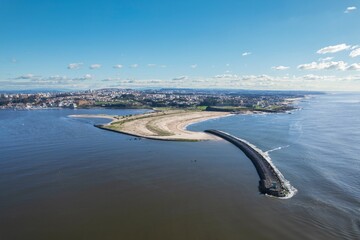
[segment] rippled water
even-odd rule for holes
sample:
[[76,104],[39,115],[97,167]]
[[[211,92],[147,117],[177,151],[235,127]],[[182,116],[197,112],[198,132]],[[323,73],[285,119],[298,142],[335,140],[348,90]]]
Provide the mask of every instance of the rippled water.
[[150,140],[135,140],[131,137],[95,128],[93,124],[109,121],[102,119],[68,119],[69,114],[94,113],[125,114],[142,112],[139,110],[54,110],[32,111],[0,111],[0,239],[279,239],[360,239],[360,194],[358,190],[360,167],[359,149],[360,135],[360,94],[328,94],[305,100],[299,104],[303,109],[292,114],[240,115],[204,122],[190,126],[192,130],[218,129],[247,140],[269,154],[277,167],[299,192],[292,198],[284,201],[258,194],[258,177],[252,164],[239,149],[224,141],[215,141],[194,143],[162,142]]

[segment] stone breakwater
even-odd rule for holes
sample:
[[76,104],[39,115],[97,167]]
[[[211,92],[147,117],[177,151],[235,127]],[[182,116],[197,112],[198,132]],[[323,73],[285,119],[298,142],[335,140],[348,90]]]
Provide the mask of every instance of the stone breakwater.
[[248,143],[243,140],[221,131],[215,130],[206,130],[205,132],[215,135],[224,139],[228,141],[236,146],[242,150],[245,154],[252,162],[256,169],[260,178],[259,185],[259,191],[264,194],[282,198],[288,198],[293,196],[294,191],[290,184],[286,180],[276,167],[257,150]]

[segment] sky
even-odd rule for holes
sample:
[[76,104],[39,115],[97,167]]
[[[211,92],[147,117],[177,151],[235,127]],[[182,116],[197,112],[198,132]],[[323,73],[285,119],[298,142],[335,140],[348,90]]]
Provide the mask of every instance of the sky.
[[109,87],[130,88],[211,88],[234,89],[354,91],[360,91],[360,0],[191,0],[174,1],[156,0],[110,0],[106,1],[62,0],[45,1],[41,0],[0,0],[0,90],[57,89],[65,90],[92,89]]

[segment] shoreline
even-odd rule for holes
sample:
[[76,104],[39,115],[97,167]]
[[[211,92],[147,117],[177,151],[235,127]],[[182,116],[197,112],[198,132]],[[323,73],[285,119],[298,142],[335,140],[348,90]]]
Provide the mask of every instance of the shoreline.
[[[100,118],[112,120],[110,122],[94,126],[101,129],[137,137],[155,140],[170,141],[197,141],[220,140],[220,138],[211,134],[204,132],[191,131],[187,129],[190,125],[214,119],[216,119],[241,114],[247,115],[276,113],[274,112],[252,111],[248,110],[241,113],[237,112],[213,111],[189,110],[183,109],[171,110],[156,110],[152,112],[147,112],[140,114],[122,116],[102,114],[82,114],[70,115],[67,117],[80,118]],[[288,99],[288,103],[294,103],[295,99]],[[281,114],[285,112],[277,112]]]
[[103,114],[97,114],[99,115],[95,114],[75,114],[73,115],[68,115],[68,117],[75,118],[95,118],[110,119],[114,121],[114,120],[118,120],[117,119],[115,116]]
[[200,123],[203,122],[210,120],[223,118],[235,115],[236,114],[229,114],[222,116],[212,117],[205,119],[197,121],[192,122],[184,126],[184,128],[186,131],[188,127],[194,124]]

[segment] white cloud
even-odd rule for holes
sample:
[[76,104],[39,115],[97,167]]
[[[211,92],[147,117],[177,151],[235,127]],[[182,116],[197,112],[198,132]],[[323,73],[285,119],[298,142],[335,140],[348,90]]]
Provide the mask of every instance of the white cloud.
[[66,76],[54,75],[55,76],[51,76],[47,78],[47,80],[51,80],[60,81],[68,80],[68,78]]
[[77,69],[82,68],[80,67],[84,64],[82,63],[70,63],[67,68],[70,69]]
[[309,75],[305,75],[301,77],[304,80],[326,80],[333,79],[336,77],[332,76],[317,75],[311,74],[307,74]]
[[271,68],[274,70],[279,70],[280,71],[289,69],[291,67],[283,66],[279,65],[281,66],[275,66]]
[[89,68],[92,69],[97,69],[101,68],[101,65],[99,64],[92,64],[92,66],[91,64]]
[[360,56],[360,48],[358,48],[350,52],[349,56],[354,58],[355,57]]
[[329,62],[326,64],[326,68],[324,69],[330,70],[334,69],[335,70],[346,70],[348,64],[346,62],[342,61],[337,61],[339,62]]
[[158,79],[153,79],[155,80],[149,80],[149,83],[155,84],[154,83],[156,84],[159,83],[163,83],[163,81]]
[[353,63],[355,64],[351,64],[347,69],[348,70],[360,70],[360,63]]
[[189,66],[193,69],[197,68],[198,65],[196,64],[192,64],[194,65]]
[[132,64],[131,66],[130,64],[130,68],[136,68],[140,65],[136,64]]
[[100,81],[107,82],[111,82],[123,80],[121,78],[117,77],[113,78],[107,78]]
[[221,79],[239,79],[238,75],[234,74],[222,74],[214,76],[214,78]]
[[346,70],[347,66],[347,63],[340,61],[336,62],[333,61],[329,62],[313,62],[311,63],[298,65],[298,67],[297,68],[301,70]]
[[241,54],[243,55],[241,56],[247,56],[253,54],[250,52],[245,52]]
[[123,65],[119,64],[115,65],[114,64],[113,68],[118,69],[119,69],[123,68]]
[[188,78],[188,76],[179,76],[181,77],[176,77],[171,80],[187,80]]
[[350,45],[342,44],[337,44],[339,45],[328,46],[321,49],[317,51],[318,54],[322,54],[333,53],[339,52],[344,50],[348,50],[351,46]]
[[319,61],[323,61],[321,62],[326,61],[324,62],[328,61],[332,61],[331,60],[335,58],[333,57],[326,57],[324,58],[319,58],[318,62]]
[[27,74],[15,78],[15,79],[20,80],[29,80],[34,83],[47,83],[52,84],[54,83],[67,82],[72,80],[65,76],[55,75],[48,77],[43,77],[32,74]]
[[91,79],[92,77],[92,75],[90,74],[85,74],[84,77],[86,79]]
[[274,80],[274,78],[270,76],[263,74],[261,75],[246,75],[241,77],[242,80],[259,81],[269,81]]
[[34,75],[34,74],[29,73],[29,74],[22,75],[18,77],[14,78],[16,79],[20,79],[24,80],[38,78],[40,77]]
[[160,65],[161,68],[166,68],[168,66],[164,65]]
[[148,67],[156,67],[156,64],[147,64]]
[[352,7],[347,7],[345,11],[343,12],[345,13],[349,13],[356,10],[357,8],[354,6],[350,6]]
[[86,74],[82,77],[78,78],[74,78],[73,80],[89,80],[93,78],[91,74]]

